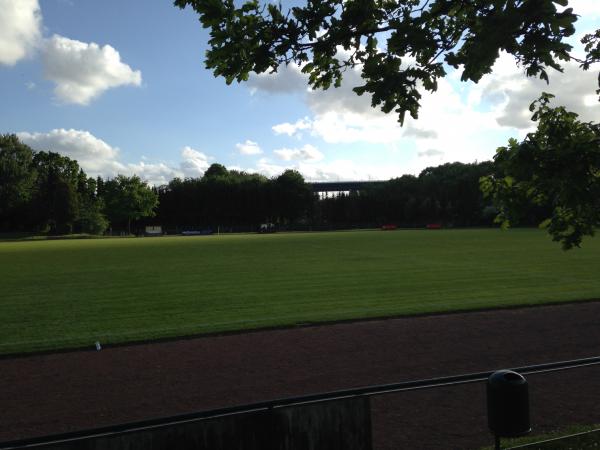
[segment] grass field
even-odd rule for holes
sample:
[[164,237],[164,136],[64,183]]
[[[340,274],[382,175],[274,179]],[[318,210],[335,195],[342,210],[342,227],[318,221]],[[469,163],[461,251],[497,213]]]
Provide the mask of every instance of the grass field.
[[542,232],[535,230],[468,230],[424,231],[307,233],[289,234],[12,242],[0,242],[0,350],[1,354],[94,345],[95,340],[111,343],[203,333],[356,318],[462,310],[600,298],[600,240],[587,240],[582,248],[565,253]]

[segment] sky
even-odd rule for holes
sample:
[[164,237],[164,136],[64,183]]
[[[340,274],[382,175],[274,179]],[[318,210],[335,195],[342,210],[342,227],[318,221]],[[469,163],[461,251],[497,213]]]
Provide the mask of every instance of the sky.
[[[231,169],[257,172],[273,178],[289,168],[299,170],[309,181],[380,180],[418,173],[426,167],[457,161],[469,163],[491,159],[499,146],[506,145],[510,137],[521,139],[533,129],[528,106],[543,91],[557,94],[556,102],[580,114],[583,120],[600,120],[600,106],[597,95],[598,66],[584,73],[575,63],[566,64],[564,73],[550,72],[550,84],[526,76],[511,57],[501,53],[492,73],[476,84],[460,82],[460,70],[451,70],[434,93],[423,92],[422,106],[418,120],[407,119],[401,128],[394,113],[386,115],[371,107],[369,95],[358,96],[350,90],[361,83],[359,70],[347,71],[341,88],[313,92],[297,65],[282,66],[275,74],[252,75],[247,83],[227,85],[203,66],[209,35],[201,26],[195,12],[174,7],[171,0],[0,0],[0,133],[16,133],[22,141],[39,151],[55,151],[77,160],[88,175],[108,177],[137,174],[152,185],[164,184],[175,177],[200,177],[211,163],[220,163]],[[569,4],[580,16],[572,42],[576,54],[582,55],[580,37],[600,27],[600,0],[570,0]]]

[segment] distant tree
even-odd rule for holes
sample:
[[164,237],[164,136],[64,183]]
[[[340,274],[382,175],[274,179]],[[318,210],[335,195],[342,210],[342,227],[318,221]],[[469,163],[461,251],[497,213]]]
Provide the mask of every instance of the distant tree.
[[81,169],[76,161],[55,152],[36,152],[33,158],[33,164],[36,174],[33,199],[30,204],[30,217],[40,231],[47,231],[51,233],[64,234],[71,232],[75,221],[78,217],[79,209],[77,190],[78,182]]
[[16,229],[23,226],[23,215],[25,207],[31,199],[36,175],[32,162],[34,153],[31,148],[19,141],[16,135],[12,134],[0,135],[0,229]]
[[127,224],[128,233],[131,233],[131,224],[132,220],[137,220],[144,217],[151,217],[155,214],[154,210],[158,203],[158,196],[149,186],[136,175],[129,177],[119,174],[116,178],[105,181],[103,187],[103,199],[105,203],[105,211],[111,223],[123,222]]
[[79,205],[79,214],[76,225],[79,232],[98,235],[103,234],[109,226],[108,220],[104,214],[105,205],[100,193],[104,181],[99,177],[96,179],[89,177],[88,178],[82,170],[79,175],[78,183]]
[[260,223],[264,222],[270,214],[272,204],[270,196],[271,192],[269,188],[272,181],[261,175],[234,170],[228,170],[220,164],[213,164],[201,179],[195,178],[187,178],[183,180],[176,178],[170,181],[168,185],[160,187],[158,191],[160,202],[158,213],[161,222],[173,226],[193,227],[242,226],[248,228],[255,228]]
[[277,202],[275,207],[278,212],[280,217],[283,221],[292,222],[302,216],[306,213],[312,199],[311,192],[302,175],[298,172],[294,170],[286,170],[279,176],[275,180],[274,186],[276,195]]
[[100,199],[93,200],[85,199],[80,206],[78,221],[78,225],[81,232],[90,234],[99,235],[103,234],[109,228],[109,223],[103,211],[105,210],[104,202]]
[[52,192],[50,208],[51,214],[49,220],[50,232],[63,235],[72,233],[74,223],[79,216],[79,199],[73,186],[64,180],[57,179],[52,186]]
[[217,163],[213,163],[205,172],[203,177],[204,179],[208,179],[220,177],[224,177],[228,175],[228,171],[225,166],[222,165]]
[[538,123],[536,131],[528,134],[522,142],[511,139],[507,147],[500,147],[494,159],[503,174],[483,178],[481,183],[483,191],[493,198],[500,211],[498,219],[503,225],[518,224],[530,205],[545,206],[548,213],[540,225],[548,230],[554,241],[560,242],[565,250],[580,245],[584,236],[593,236],[596,228],[600,227],[600,124],[580,121],[577,114],[568,111],[563,107],[550,107],[551,94],[544,94],[529,107],[534,113],[532,119]]
[[438,221],[461,226],[470,226],[481,223],[484,208],[490,203],[484,201],[482,193],[479,188],[479,179],[483,176],[492,174],[494,170],[493,164],[489,162],[470,164],[456,163],[448,163],[435,167],[429,167],[422,171],[419,177],[421,184],[422,194],[430,199],[428,214],[424,218],[428,221]]

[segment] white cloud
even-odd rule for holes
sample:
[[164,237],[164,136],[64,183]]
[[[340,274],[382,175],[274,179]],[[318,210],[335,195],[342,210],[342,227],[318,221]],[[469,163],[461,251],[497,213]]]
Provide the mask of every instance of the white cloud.
[[188,146],[185,146],[181,153],[182,162],[180,164],[180,168],[185,177],[190,177],[192,178],[201,177],[210,165],[208,156],[203,153]]
[[364,83],[360,74],[360,67],[345,71],[341,87],[337,88],[332,87],[325,91],[307,89],[307,77],[299,72],[299,68],[281,70],[275,75],[262,75],[262,85],[253,87],[269,92],[274,92],[267,80],[273,76],[273,85],[282,86],[293,86],[295,91],[299,91],[301,85],[305,93],[305,102],[313,113],[313,118],[306,117],[295,122],[283,122],[272,127],[275,134],[301,137],[300,131],[306,131],[328,143],[343,143],[366,142],[374,144],[386,144],[397,142],[404,137],[432,138],[436,136],[436,132],[430,128],[412,125],[402,128],[397,121],[397,115],[382,113],[379,109],[371,107],[371,95],[357,96],[352,89]]
[[18,137],[26,144],[38,151],[51,151],[59,153],[77,161],[87,174],[92,176],[103,175],[113,176],[120,172],[125,170],[125,166],[118,162],[119,149],[111,146],[87,131],[68,129],[55,129],[47,133],[32,133],[24,132],[18,133]]
[[301,161],[290,164],[280,164],[274,163],[267,158],[262,158],[258,162],[255,168],[249,168],[243,169],[247,172],[257,172],[269,177],[276,177],[288,169],[294,169],[301,173],[307,181],[329,181],[352,180],[384,180],[396,177],[402,174],[401,168],[395,165],[387,164],[373,164],[369,165],[358,163],[354,161],[341,159],[332,161],[327,163],[309,163]]
[[77,161],[88,176],[114,177],[119,174],[130,176],[136,174],[153,186],[165,184],[175,177],[201,177],[210,164],[210,159],[207,155],[188,146],[183,148],[180,155],[181,159],[178,165],[171,165],[164,162],[148,162],[146,157],[142,157],[140,162],[132,163],[126,163],[121,161],[120,149],[114,147],[87,131],[68,129],[56,129],[46,133],[36,133],[22,132],[17,134],[21,141],[38,151],[54,151]]
[[313,112],[317,114],[324,114],[333,111],[345,111],[368,116],[377,116],[382,114],[379,110],[371,106],[371,97],[368,93],[359,97],[352,89],[357,86],[364,84],[364,80],[361,77],[361,66],[353,69],[348,69],[343,75],[342,85],[338,88],[332,87],[324,91],[320,90],[312,90],[308,92],[307,99],[307,103]]
[[[510,136],[521,138],[535,125],[530,119],[529,104],[545,91],[557,94],[556,105],[560,104],[578,113],[583,120],[596,120],[600,113],[600,105],[594,92],[597,87],[597,70],[581,71],[575,63],[564,63],[564,74],[549,69],[550,85],[535,78],[528,78],[512,57],[501,54],[491,74],[484,77],[478,84],[460,82],[461,71],[451,71],[448,76],[438,81],[438,90],[433,93],[422,90],[421,106],[418,121],[407,115],[404,126],[400,127],[396,113],[384,114],[378,109],[372,107],[370,95],[357,96],[351,88],[362,84],[359,68],[346,71],[341,88],[324,91],[306,90],[304,100],[313,115],[294,121],[281,122],[272,127],[274,134],[301,137],[303,131],[330,144],[370,143],[371,160],[375,163],[369,170],[362,166],[356,166],[342,160],[316,164],[297,164],[293,167],[305,175],[319,179],[344,178],[352,174],[362,180],[367,176],[380,178],[387,174],[398,176],[404,173],[417,174],[428,166],[457,161],[468,163],[491,159],[497,147],[505,144]],[[403,151],[402,165],[389,170],[382,162],[390,159],[390,152]],[[264,159],[256,169],[268,175],[277,171],[278,165]],[[297,81],[286,83],[294,86],[298,81],[293,73],[282,72],[278,82],[283,85],[286,74]],[[290,161],[295,154],[290,149],[277,155]],[[600,2],[591,2],[598,6],[585,5],[593,11],[600,11]]]
[[56,35],[48,39],[42,39],[42,16],[38,0],[0,0],[0,64],[11,65],[32,54],[35,49],[40,49],[46,78],[54,82],[56,86],[54,91],[57,98],[66,103],[86,105],[99,96],[108,89],[126,85],[140,86],[142,81],[141,72],[132,70],[130,66],[122,62],[119,52],[109,45],[100,46],[95,43],[87,43]]
[[178,170],[168,166],[164,163],[147,163],[142,161],[140,162],[127,164],[127,168],[126,171],[120,173],[127,175],[138,175],[143,180],[147,182],[148,184],[158,186],[166,184],[172,179],[176,177],[182,178],[182,173]]
[[[500,126],[521,129],[529,129],[534,126],[528,106],[543,92],[549,92],[557,95],[552,104],[564,106],[569,110],[576,112],[586,121],[596,120],[600,112],[600,103],[594,93],[598,85],[598,75],[596,70],[582,71],[577,64],[573,62],[563,63],[564,73],[550,69],[548,73],[549,77],[549,84],[537,78],[525,76],[520,68],[516,66],[514,58],[503,53],[495,64],[493,73],[484,77],[477,86],[473,86],[472,95],[476,103],[485,103],[492,106],[497,111],[497,122]],[[590,101],[590,97],[596,98],[596,101]]]
[[596,0],[569,0],[567,7],[561,7],[557,5],[557,9],[561,11],[567,8],[573,8],[573,12],[581,16],[586,19],[596,18],[600,18],[600,3]]
[[426,157],[431,158],[440,157],[444,156],[445,152],[435,149],[426,149],[428,150],[419,151],[418,154],[419,157]]
[[413,159],[406,162],[406,172],[416,174],[428,166],[457,161],[468,163],[490,159],[494,154],[497,147],[505,144],[511,133],[499,126],[496,119],[498,114],[496,110],[482,110],[480,101],[463,94],[460,89],[466,86],[447,78],[438,81],[438,90],[434,93],[422,92],[421,106],[418,119],[407,118],[405,125],[406,129],[432,130],[433,133],[425,136],[418,132],[404,137],[417,149]]
[[272,73],[266,72],[259,74],[252,73],[247,82],[247,86],[249,87],[252,94],[258,91],[282,94],[307,91],[307,76],[301,72],[301,67],[294,63],[291,63],[287,65],[283,64],[278,68],[277,72]]
[[284,172],[288,167],[272,163],[268,158],[261,158],[257,163],[256,168],[251,168],[243,169],[241,170],[250,173],[256,172],[268,177],[272,177],[277,176]]
[[387,180],[400,174],[399,168],[388,164],[379,165],[375,164],[369,165],[362,164],[349,160],[340,159],[325,164],[313,165],[299,164],[298,169],[308,181],[314,181],[373,180]]
[[13,65],[30,54],[34,50],[38,43],[41,36],[41,24],[42,20],[39,5],[37,0],[0,0],[0,64]]
[[247,139],[244,143],[236,143],[236,147],[241,155],[257,155],[263,153],[261,149],[257,143]]
[[382,144],[394,142],[400,140],[403,131],[393,116],[384,116],[383,114],[379,117],[369,114],[363,114],[347,110],[332,110],[315,115],[312,124],[312,134],[323,139],[325,142],[334,144],[339,143],[343,143],[366,142],[374,144]]
[[431,129],[423,129],[415,127],[413,123],[413,126],[407,126],[403,133],[403,137],[410,137],[426,139],[437,138],[438,134],[435,130]]
[[122,62],[119,52],[109,45],[101,46],[95,43],[87,43],[56,35],[46,41],[43,48],[43,58],[45,74],[48,79],[56,83],[55,94],[62,102],[86,105],[110,88],[126,85],[140,86],[142,81],[141,72],[132,70],[130,66]]
[[274,153],[281,159],[286,161],[297,160],[305,161],[309,162],[322,160],[324,156],[319,150],[310,144],[307,144],[300,148],[292,148],[294,149],[285,148],[274,150]]
[[293,124],[288,122],[275,125],[271,129],[278,135],[285,134],[289,136],[296,135],[300,131],[310,129],[312,125],[311,121],[307,117],[303,119],[300,119]]

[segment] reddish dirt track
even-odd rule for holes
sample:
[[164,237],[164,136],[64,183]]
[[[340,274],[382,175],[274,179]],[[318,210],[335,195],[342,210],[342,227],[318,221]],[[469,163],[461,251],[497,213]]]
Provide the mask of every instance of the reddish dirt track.
[[[267,331],[108,348],[101,351],[77,351],[0,360],[0,441],[37,436],[290,396],[376,384],[512,367],[600,355],[600,302],[408,318],[399,318]],[[478,384],[372,397],[374,449],[456,449],[475,448],[492,442],[486,427],[485,384]],[[572,423],[600,423],[600,365],[587,368],[529,376],[533,424],[537,432]]]

